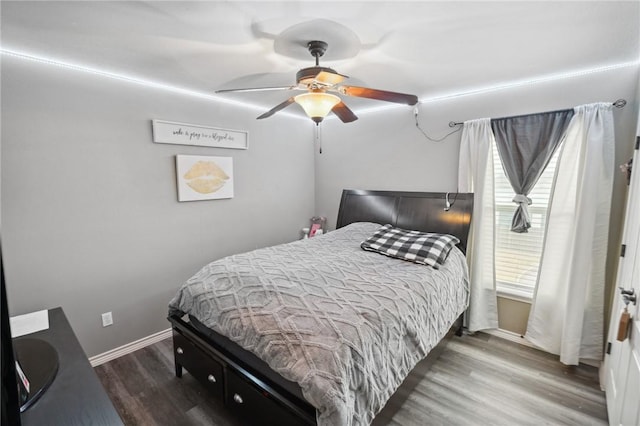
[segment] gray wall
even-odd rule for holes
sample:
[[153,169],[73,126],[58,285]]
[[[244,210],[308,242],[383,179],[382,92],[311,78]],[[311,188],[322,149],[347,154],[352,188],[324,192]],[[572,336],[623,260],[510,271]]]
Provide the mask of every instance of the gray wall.
[[[344,125],[335,120],[326,122],[323,131],[323,154],[316,153],[316,209],[318,213],[327,216],[330,228],[334,226],[342,189],[384,189],[422,191],[456,191],[457,181],[460,131],[440,143],[428,141],[415,126],[411,106],[401,108],[367,114],[352,124]],[[448,122],[487,117],[499,117],[569,108],[581,104],[625,98],[628,102],[627,106],[614,112],[616,128],[616,165],[624,163],[631,156],[638,113],[638,66],[573,77],[427,103],[420,106],[419,120],[422,126],[431,137],[441,137],[450,131]],[[610,254],[607,260],[607,278],[608,286],[606,306],[610,306],[609,295],[615,280],[626,187],[622,173],[615,173],[610,233]],[[515,307],[506,306],[512,301],[504,300],[500,302],[505,313]],[[512,325],[518,332],[526,326],[526,322]],[[502,318],[501,324],[508,324],[507,318]]]
[[[313,122],[276,116],[264,121],[255,121],[256,111],[60,68],[4,57],[2,67],[2,239],[11,315],[15,315],[62,305],[87,354],[92,356],[168,328],[166,305],[179,286],[208,261],[233,253],[294,240],[314,212]],[[177,203],[174,163],[176,154],[231,156],[234,162],[235,199]],[[154,118],[249,131],[249,151],[152,144],[150,120]],[[113,311],[114,326],[102,328],[100,313]]]

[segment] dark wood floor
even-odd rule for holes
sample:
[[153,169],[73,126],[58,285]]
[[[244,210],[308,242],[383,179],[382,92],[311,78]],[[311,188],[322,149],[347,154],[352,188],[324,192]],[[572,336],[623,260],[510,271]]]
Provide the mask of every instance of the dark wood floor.
[[[604,393],[599,390],[597,369],[589,366],[569,367],[561,365],[555,356],[489,335],[479,333],[472,336],[455,337],[449,342],[436,362],[428,369],[418,366],[376,419],[375,424],[401,426],[424,425],[607,425],[607,418]],[[198,383],[186,372],[180,380],[174,376],[171,340],[166,340],[96,367],[96,371],[126,425],[241,425],[242,423],[225,411],[220,403],[210,399]]]

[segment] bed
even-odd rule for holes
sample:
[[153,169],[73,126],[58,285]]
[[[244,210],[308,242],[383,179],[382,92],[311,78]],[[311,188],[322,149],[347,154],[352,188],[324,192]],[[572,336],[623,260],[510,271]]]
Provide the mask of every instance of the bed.
[[[473,201],[472,194],[451,195],[452,207],[445,210],[445,193],[345,190],[342,196],[335,230],[321,236],[224,258],[207,265],[182,286],[169,306],[169,320],[172,324],[176,376],[181,377],[183,366],[229,408],[253,424],[299,425],[304,424],[336,425],[369,424],[420,359],[434,357],[438,343],[460,325],[460,318],[469,301],[465,253]],[[389,224],[399,228],[449,234],[459,238],[458,248],[452,249],[446,262],[437,269],[361,250],[359,244],[382,225]]]

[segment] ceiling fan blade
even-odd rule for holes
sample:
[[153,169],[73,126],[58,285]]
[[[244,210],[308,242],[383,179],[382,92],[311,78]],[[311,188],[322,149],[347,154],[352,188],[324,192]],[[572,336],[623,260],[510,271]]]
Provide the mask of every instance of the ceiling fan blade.
[[274,87],[249,88],[230,89],[226,89],[216,90],[215,93],[240,92],[247,92],[266,91],[289,90],[293,90],[299,88],[296,86],[276,86]]
[[333,107],[332,112],[337,115],[340,120],[344,123],[352,122],[358,119],[358,118],[353,112],[344,102],[340,102]]
[[361,97],[379,100],[410,105],[414,105],[418,103],[418,98],[414,95],[400,93],[360,87],[348,86],[340,86],[339,92],[349,96]]
[[340,83],[349,77],[348,76],[333,72],[328,71],[324,69],[315,76],[314,80],[324,85],[330,85],[332,86]]
[[295,101],[294,97],[290,97],[290,98],[279,104],[270,110],[256,118],[258,119],[262,119],[267,118],[279,111],[290,105],[290,104],[295,102]]

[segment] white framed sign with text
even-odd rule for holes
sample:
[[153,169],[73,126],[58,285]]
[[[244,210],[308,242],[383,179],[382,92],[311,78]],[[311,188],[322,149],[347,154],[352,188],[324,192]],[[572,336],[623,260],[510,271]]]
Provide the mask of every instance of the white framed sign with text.
[[248,149],[248,132],[244,131],[225,129],[194,124],[156,120],[152,120],[153,142],[157,143],[199,146],[220,148],[241,149]]

